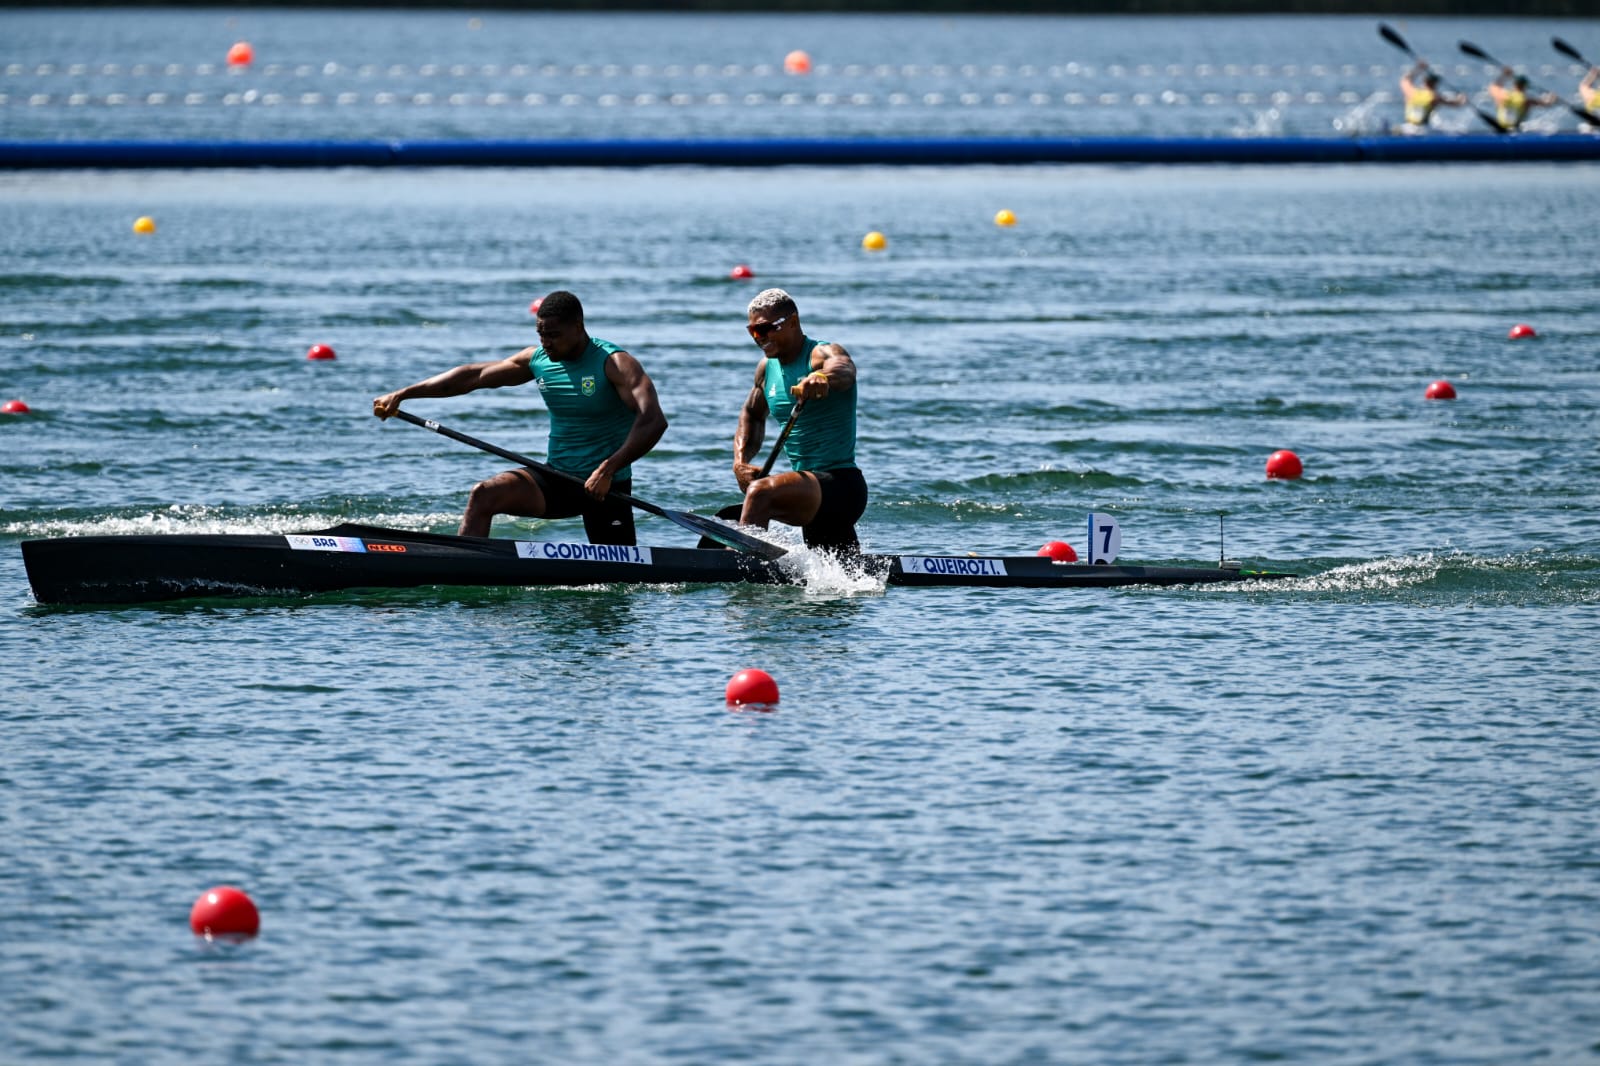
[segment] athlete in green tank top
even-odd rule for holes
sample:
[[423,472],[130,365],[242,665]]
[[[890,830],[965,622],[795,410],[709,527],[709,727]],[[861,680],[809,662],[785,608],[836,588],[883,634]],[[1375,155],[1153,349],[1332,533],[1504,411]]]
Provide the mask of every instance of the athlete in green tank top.
[[[584,478],[620,448],[631,429],[636,416],[615,389],[607,386],[605,366],[619,346],[591,336],[585,348],[575,358],[559,359],[542,346],[534,351],[528,363],[550,414],[551,424],[547,455],[549,464],[562,472]],[[613,480],[630,480],[632,468],[626,466],[614,472]]]
[[[798,471],[828,470],[855,466],[856,420],[856,390],[831,391],[814,404],[808,402],[806,417],[797,420],[785,442],[784,452],[792,469]],[[803,340],[799,356],[787,363],[775,358],[765,358],[763,387],[769,411],[780,424],[786,423],[799,400],[794,390],[812,373],[813,355],[817,348],[837,347],[802,335]]]
[[[745,495],[739,521],[764,529],[772,519],[800,527],[807,544],[849,557],[860,552],[855,525],[864,512],[868,496],[866,481],[856,464],[857,365],[841,345],[806,337],[792,296],[780,289],[768,289],[757,295],[748,308],[747,330],[764,354],[741,412],[734,440],[734,474]],[[770,413],[790,427],[784,450],[792,470],[765,476],[753,462],[764,438],[764,423]]]
[[587,335],[581,303],[572,293],[558,290],[541,300],[535,324],[541,343],[502,360],[462,365],[373,400],[374,415],[384,420],[394,414],[405,399],[443,397],[537,381],[550,414],[549,465],[572,479],[556,477],[527,468],[505,471],[476,484],[471,491],[460,528],[461,535],[486,536],[497,513],[539,518],[582,517],[591,543],[636,544],[631,506],[607,497],[613,488],[631,494],[631,464],[649,452],[668,428],[653,383],[634,356],[609,343]]

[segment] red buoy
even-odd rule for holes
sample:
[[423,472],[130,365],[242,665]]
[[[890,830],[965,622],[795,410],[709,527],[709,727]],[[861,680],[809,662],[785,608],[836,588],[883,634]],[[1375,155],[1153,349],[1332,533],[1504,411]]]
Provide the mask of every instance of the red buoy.
[[536,298],[529,304],[529,313],[533,315],[537,316],[542,305],[542,297]]
[[1270,479],[1280,479],[1289,480],[1301,478],[1303,471],[1302,462],[1294,452],[1287,450],[1280,450],[1273,453],[1266,462],[1266,476]]
[[1535,329],[1530,325],[1524,323],[1520,323],[1513,326],[1508,333],[1508,337],[1513,340],[1538,337]]
[[253,62],[253,47],[247,41],[239,41],[230,47],[227,53],[227,61],[230,66],[247,66]]
[[755,278],[755,274],[752,268],[745,264],[737,264],[730,272],[730,278],[736,280],[743,280]]
[[259,912],[247,893],[233,886],[219,886],[202,893],[191,909],[190,920],[191,929],[197,935],[212,939],[219,937],[247,938],[256,936],[260,926]]
[[1047,557],[1056,562],[1075,562],[1077,558],[1076,552],[1070,544],[1059,540],[1053,540],[1045,544],[1036,552],[1036,556]]
[[754,704],[777,704],[779,700],[779,690],[776,682],[769,674],[759,669],[745,669],[732,676],[726,687],[726,701],[728,705],[735,706]]
[[0,405],[0,413],[9,414],[25,414],[30,413],[31,409],[25,402],[19,399],[6,400],[3,405]]
[[1457,395],[1455,390],[1450,382],[1441,379],[1433,382],[1428,386],[1425,392],[1425,400],[1455,400]]
[[307,355],[307,360],[332,360],[336,359],[336,353],[330,346],[323,344],[314,344],[309,349]]

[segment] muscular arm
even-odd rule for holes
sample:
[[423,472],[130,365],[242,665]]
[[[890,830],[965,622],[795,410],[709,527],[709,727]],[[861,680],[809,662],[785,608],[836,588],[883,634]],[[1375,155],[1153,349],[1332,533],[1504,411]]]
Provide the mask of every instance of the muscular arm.
[[752,464],[752,460],[764,442],[765,424],[769,411],[764,391],[765,358],[758,365],[753,384],[741,411],[734,439],[734,474],[742,490],[759,474],[759,468]]
[[828,344],[815,347],[811,355],[811,374],[802,380],[791,390],[798,398],[811,399],[824,397],[833,392],[843,392],[853,387],[856,380],[856,367],[848,352],[838,344]]
[[592,497],[603,498],[608,492],[615,473],[647,454],[661,438],[668,426],[654,384],[636,358],[624,351],[616,351],[609,356],[604,366],[605,376],[625,406],[634,412],[634,422],[621,446],[592,472],[586,482],[586,489]]
[[1513,77],[1513,70],[1506,66],[1486,88],[1487,91],[1496,104],[1503,104],[1509,93],[1506,83]]
[[495,361],[461,365],[373,400],[373,413],[377,418],[386,419],[392,416],[404,400],[416,398],[431,398],[455,396],[486,388],[495,388],[526,383],[533,377],[530,365],[533,348],[528,348],[506,359]]

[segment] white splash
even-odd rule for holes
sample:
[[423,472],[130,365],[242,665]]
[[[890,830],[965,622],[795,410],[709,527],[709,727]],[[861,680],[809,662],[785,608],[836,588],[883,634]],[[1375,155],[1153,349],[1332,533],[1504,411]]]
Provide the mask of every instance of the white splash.
[[803,587],[806,598],[836,598],[863,595],[882,595],[887,585],[886,575],[874,575],[858,567],[850,567],[833,554],[805,546],[799,529],[776,523],[769,529],[740,526],[743,531],[789,548],[789,552],[776,562],[784,573]]
[[1338,132],[1354,136],[1381,134],[1387,130],[1388,125],[1383,114],[1379,113],[1379,108],[1389,103],[1389,95],[1385,93],[1375,93],[1359,104],[1351,108],[1343,115],[1333,120],[1333,128]]
[[808,548],[801,548],[780,559],[779,565],[787,573],[802,583],[806,598],[835,598],[865,595],[882,595],[887,585],[887,574],[874,575],[859,568],[852,568],[830,553]]

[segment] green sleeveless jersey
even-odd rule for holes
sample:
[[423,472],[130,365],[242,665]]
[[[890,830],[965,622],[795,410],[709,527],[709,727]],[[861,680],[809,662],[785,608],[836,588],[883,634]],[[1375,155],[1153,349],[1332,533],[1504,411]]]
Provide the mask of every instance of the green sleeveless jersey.
[[[591,337],[588,345],[576,360],[558,360],[548,355],[542,345],[534,352],[529,365],[551,418],[547,457],[550,467],[584,480],[624,443],[635,421],[635,413],[625,405],[603,371],[609,355],[623,349],[606,341]],[[631,465],[616,472],[614,480],[630,479]]]
[[[842,392],[830,392],[827,397],[807,401],[785,444],[784,451],[792,469],[798,471],[823,471],[856,466],[856,399],[860,381],[854,387]],[[786,422],[795,404],[795,398],[789,390],[811,371],[812,352],[820,344],[827,344],[807,337],[798,358],[787,365],[769,356],[765,365],[764,391],[769,410],[780,423]]]

